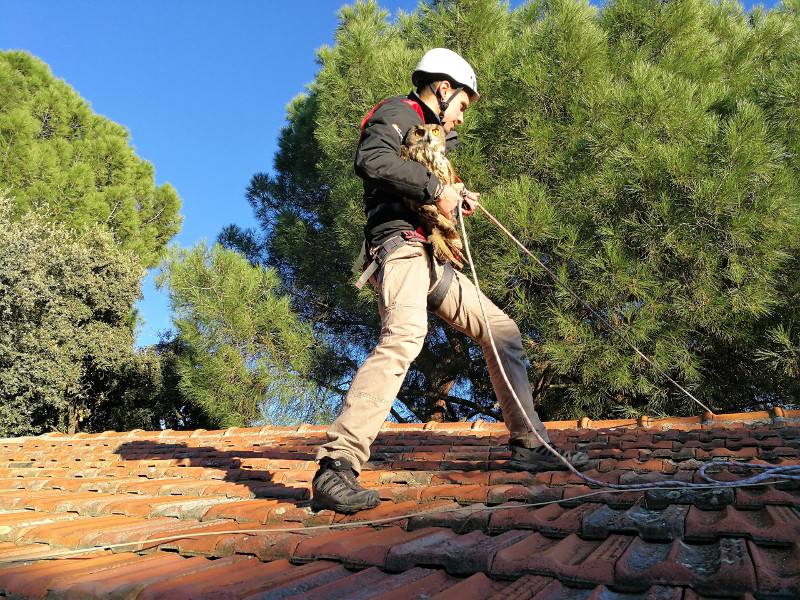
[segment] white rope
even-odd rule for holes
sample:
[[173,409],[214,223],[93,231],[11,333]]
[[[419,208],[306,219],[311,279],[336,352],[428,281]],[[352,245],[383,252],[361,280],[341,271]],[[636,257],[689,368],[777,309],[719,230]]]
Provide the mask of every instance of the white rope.
[[[407,514],[375,519],[323,525],[253,529],[222,530],[210,531],[186,531],[159,538],[144,539],[92,547],[33,554],[27,557],[5,558],[0,560],[0,564],[19,563],[48,560],[61,559],[70,557],[81,558],[81,555],[117,550],[127,547],[141,545],[145,547],[131,549],[130,552],[139,552],[153,548],[165,543],[185,539],[224,535],[259,535],[275,533],[301,533],[315,530],[328,529],[351,528],[375,525],[383,525],[393,522],[417,517],[464,511],[473,512],[492,512],[515,509],[526,507],[535,508],[568,501],[572,502],[597,495],[620,492],[628,490],[599,490],[565,499],[556,499],[532,503],[522,503],[515,505],[505,504],[477,509],[472,505],[413,512]],[[673,491],[681,489],[669,484],[660,484],[659,489],[666,491]],[[711,490],[724,487],[720,484],[698,485],[698,487]],[[95,557],[89,556],[82,558],[91,559]]]
[[[472,275],[483,317],[494,355],[500,369],[504,382],[510,391],[520,413],[523,417],[529,432],[533,433],[543,446],[560,460],[570,472],[591,484],[618,490],[627,490],[646,489],[658,487],[661,483],[615,484],[596,480],[581,473],[562,455],[557,451],[536,431],[526,413],[505,371],[493,338],[486,310],[483,302],[476,271],[469,247],[468,237],[464,225],[462,213],[459,206],[456,210],[463,239],[466,256]],[[762,484],[777,479],[788,479],[800,481],[800,466],[773,466],[751,463],[714,462],[701,467],[700,474],[706,481],[714,482],[721,487],[733,487]],[[662,371],[591,307],[565,284],[522,244],[480,204],[474,203],[519,246],[576,299],[589,310],[670,381],[708,411],[712,412]],[[716,482],[704,473],[709,466],[732,466],[743,468],[764,469],[764,473],[736,482]],[[681,488],[697,488],[707,485],[688,482],[672,481],[671,485]]]

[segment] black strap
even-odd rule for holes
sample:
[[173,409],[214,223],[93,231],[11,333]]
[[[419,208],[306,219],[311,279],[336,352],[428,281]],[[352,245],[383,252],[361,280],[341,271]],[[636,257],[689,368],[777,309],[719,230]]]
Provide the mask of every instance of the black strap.
[[[360,290],[369,278],[380,269],[390,254],[412,240],[427,243],[424,237],[412,231],[406,231],[389,239],[371,252],[372,260],[363,272],[356,285]],[[435,311],[441,306],[452,283],[454,275],[454,270],[451,262],[445,262],[442,276],[427,295],[427,310]],[[367,248],[362,247],[364,256]],[[361,263],[361,257],[358,258],[357,263]]]
[[363,270],[364,266],[367,261],[367,256],[366,239],[362,243],[360,252],[357,258],[351,267],[351,272],[355,274]]
[[[357,288],[361,289],[371,276],[377,272],[382,266],[388,256],[393,252],[404,245],[411,240],[424,242],[425,238],[412,231],[405,231],[385,241],[381,246],[372,249],[369,253],[371,260],[359,278],[356,284]],[[366,245],[361,246],[365,252],[364,258],[366,258]],[[357,263],[361,260],[360,256]],[[355,263],[353,268],[356,268]]]
[[443,125],[445,113],[450,103],[460,92],[464,90],[463,86],[455,88],[446,100],[441,95],[438,89],[431,83],[431,89],[433,89],[438,100],[440,109],[439,120]]
[[435,312],[442,304],[451,286],[454,275],[454,269],[452,263],[448,261],[444,265],[444,270],[442,276],[432,289],[428,292],[427,299],[427,304],[428,310]]

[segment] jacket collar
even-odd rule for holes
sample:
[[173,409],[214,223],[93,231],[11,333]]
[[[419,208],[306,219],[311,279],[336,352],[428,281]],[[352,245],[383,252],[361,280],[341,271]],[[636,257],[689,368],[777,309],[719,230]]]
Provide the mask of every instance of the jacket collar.
[[441,124],[438,114],[434,113],[420,98],[416,91],[413,91],[406,97],[410,100],[418,103],[423,111],[425,123],[428,124],[432,124],[436,123]]

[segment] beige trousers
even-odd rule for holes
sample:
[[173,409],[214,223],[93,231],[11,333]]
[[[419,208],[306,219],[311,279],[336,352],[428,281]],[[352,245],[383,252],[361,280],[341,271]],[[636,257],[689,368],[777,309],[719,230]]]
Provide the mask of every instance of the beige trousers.
[[[317,457],[346,458],[358,473],[369,458],[371,445],[388,415],[409,367],[421,350],[427,331],[427,292],[438,279],[443,268],[421,243],[411,242],[392,253],[378,273],[379,306],[382,328],[378,344],[356,373],[339,415],[327,431],[327,442],[318,449]],[[436,314],[457,329],[481,344],[488,366],[494,390],[499,402],[511,440],[523,446],[533,448],[541,445],[534,434],[528,431],[522,414],[502,376],[490,343],[474,284],[465,276],[456,271],[450,289]],[[497,349],[507,376],[534,428],[548,441],[547,433],[534,408],[530,383],[527,376],[520,333],[517,325],[487,298],[482,296]]]

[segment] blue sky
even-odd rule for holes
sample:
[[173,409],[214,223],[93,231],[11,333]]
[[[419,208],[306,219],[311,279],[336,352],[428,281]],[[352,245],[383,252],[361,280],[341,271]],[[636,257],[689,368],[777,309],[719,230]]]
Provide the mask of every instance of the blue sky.
[[[0,49],[25,49],[48,64],[55,76],[68,82],[98,113],[128,128],[138,156],[155,164],[156,184],[171,183],[183,199],[184,226],[174,241],[188,247],[204,238],[213,242],[222,227],[233,222],[245,226],[253,225],[251,210],[243,195],[253,173],[271,170],[280,127],[285,124],[285,105],[312,81],[318,69],[314,50],[332,43],[337,23],[336,12],[345,2],[338,0],[274,0],[222,2],[203,0],[136,1],[0,0]],[[146,321],[136,338],[139,346],[157,342],[159,332],[170,328],[167,297],[154,289],[148,277],[144,287],[144,299],[138,306]],[[411,13],[417,4],[417,0],[380,1],[394,16],[399,8]]]
[[[270,170],[287,103],[313,81],[317,69],[315,49],[333,43],[340,0],[238,0],[231,2],[204,0],[107,0],[0,0],[0,50],[23,49],[40,58],[92,105],[94,111],[128,128],[138,156],[155,164],[156,184],[171,183],[182,197],[184,224],[175,241],[186,248],[205,238],[212,243],[223,226],[234,222],[245,227],[253,224],[252,213],[243,196],[252,174]],[[159,333],[171,327],[166,296],[155,290],[148,276],[143,289],[144,298],[138,306],[146,322],[140,329],[136,342],[143,346],[157,342]],[[394,17],[399,9],[412,12],[418,0],[378,0]]]

